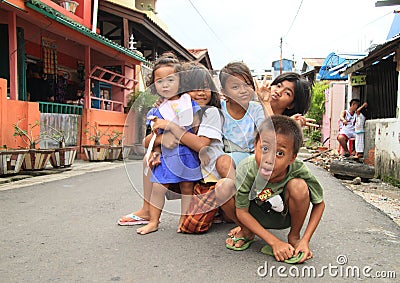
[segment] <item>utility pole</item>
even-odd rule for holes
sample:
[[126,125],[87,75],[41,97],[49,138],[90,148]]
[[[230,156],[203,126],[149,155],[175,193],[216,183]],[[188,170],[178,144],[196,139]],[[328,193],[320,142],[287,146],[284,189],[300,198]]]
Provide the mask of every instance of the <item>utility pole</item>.
[[280,74],[282,74],[282,68],[283,70],[282,61],[282,36],[280,39]]

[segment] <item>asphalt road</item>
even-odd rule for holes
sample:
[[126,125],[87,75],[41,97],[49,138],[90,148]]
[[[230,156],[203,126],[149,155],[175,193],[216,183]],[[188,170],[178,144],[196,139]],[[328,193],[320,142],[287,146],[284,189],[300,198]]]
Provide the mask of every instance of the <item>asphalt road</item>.
[[[257,282],[266,280],[285,281],[291,278],[300,281],[337,282],[341,281],[394,282],[399,279],[371,279],[366,276],[400,277],[400,227],[383,213],[350,191],[323,169],[307,163],[325,188],[326,209],[322,220],[311,242],[314,258],[301,265],[291,265],[276,262],[273,258],[259,253],[263,243],[259,238],[247,251],[237,252],[226,249],[224,244],[227,233],[233,224],[215,224],[208,233],[201,235],[177,234],[176,230],[179,216],[171,213],[163,213],[159,231],[143,236],[135,233],[136,227],[120,227],[115,223],[119,217],[140,207],[142,200],[132,184],[139,189],[141,177],[141,161],[130,161],[126,167],[121,163],[103,166],[102,171],[86,170],[84,174],[77,175],[79,168],[52,176],[35,177],[21,185],[17,183],[0,185],[0,282],[223,282]],[[167,201],[166,209],[171,212],[180,208],[179,200]],[[273,232],[282,239],[286,238],[287,230]]]

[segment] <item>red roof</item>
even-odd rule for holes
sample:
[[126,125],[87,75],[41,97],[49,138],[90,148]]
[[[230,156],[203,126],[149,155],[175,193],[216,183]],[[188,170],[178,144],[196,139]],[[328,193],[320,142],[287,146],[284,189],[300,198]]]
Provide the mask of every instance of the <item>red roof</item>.
[[203,49],[187,49],[190,53],[198,59],[199,58],[205,55],[208,51],[209,50],[205,48]]

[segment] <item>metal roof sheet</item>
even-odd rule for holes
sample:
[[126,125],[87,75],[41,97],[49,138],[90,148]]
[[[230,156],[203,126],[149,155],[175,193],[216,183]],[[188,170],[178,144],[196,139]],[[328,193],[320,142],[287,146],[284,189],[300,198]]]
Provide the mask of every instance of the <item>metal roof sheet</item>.
[[133,58],[142,62],[147,62],[146,59],[135,52],[122,46],[103,36],[91,31],[90,29],[76,22],[60,13],[42,2],[37,0],[26,0],[26,5],[30,8],[38,12],[47,16],[52,19],[73,29],[91,38],[125,54]]

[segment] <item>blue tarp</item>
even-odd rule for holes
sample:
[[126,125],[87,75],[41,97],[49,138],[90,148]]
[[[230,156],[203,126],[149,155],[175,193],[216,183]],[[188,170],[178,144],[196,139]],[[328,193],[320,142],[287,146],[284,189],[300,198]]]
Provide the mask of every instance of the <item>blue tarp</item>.
[[325,59],[317,76],[317,79],[322,80],[347,80],[348,76],[341,76],[340,71],[344,70],[347,66],[360,59],[366,56],[363,54],[336,54],[335,52],[331,52]]
[[390,40],[391,39],[397,35],[400,34],[400,17],[399,13],[395,13],[394,19],[392,23],[391,27],[386,40]]
[[[293,61],[291,60],[286,59],[282,59],[282,71],[286,72],[293,71]],[[272,62],[272,66],[275,72],[280,70],[280,60],[276,61],[274,61]]]

